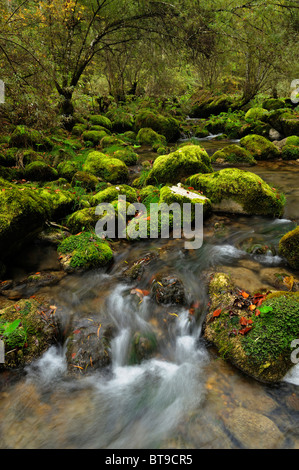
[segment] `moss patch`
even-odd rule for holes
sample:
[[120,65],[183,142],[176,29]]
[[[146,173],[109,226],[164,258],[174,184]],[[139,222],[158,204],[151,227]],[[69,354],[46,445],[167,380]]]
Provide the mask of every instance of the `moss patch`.
[[259,135],[249,135],[241,139],[240,145],[249,151],[252,155],[254,159],[259,160],[270,160],[275,159],[280,157],[280,152],[274,144],[264,137]]
[[215,152],[211,158],[211,162],[219,164],[232,164],[239,163],[249,165],[255,165],[256,161],[253,157],[250,152],[243,148],[237,145],[233,144],[226,147],[221,150]]
[[88,154],[87,158],[83,167],[85,172],[86,171],[98,177],[102,178],[106,181],[113,183],[122,183],[127,181],[128,177],[128,169],[124,162],[120,160],[106,155],[100,152],[95,151]]
[[279,243],[279,251],[280,255],[284,257],[287,261],[290,266],[294,269],[299,269],[299,227],[296,227],[295,229],[289,232],[282,237]]

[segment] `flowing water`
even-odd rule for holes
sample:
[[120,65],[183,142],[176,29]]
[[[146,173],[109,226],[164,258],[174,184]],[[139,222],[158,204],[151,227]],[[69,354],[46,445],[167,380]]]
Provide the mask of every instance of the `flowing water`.
[[[20,375],[2,373],[0,385],[0,448],[51,449],[152,449],[167,448],[186,449],[211,448],[299,448],[299,370],[296,366],[281,384],[273,386],[260,384],[245,376],[220,358],[205,343],[201,337],[201,328],[207,301],[205,275],[215,269],[229,272],[239,287],[250,290],[273,286],[274,273],[279,270],[291,272],[277,253],[278,242],[282,235],[294,227],[298,221],[299,195],[297,185],[299,165],[269,163],[250,168],[271,184],[285,191],[288,201],[284,218],[272,220],[260,217],[228,217],[224,215],[215,215],[205,222],[203,247],[198,250],[184,250],[184,240],[148,240],[121,247],[112,268],[107,274],[100,271],[68,276],[55,286],[41,289],[40,294],[44,294],[58,307],[57,312],[65,326],[90,315],[100,320],[105,314],[117,328],[111,344],[112,364],[110,370],[75,376],[68,374],[65,356],[65,344],[51,348]],[[183,306],[158,306],[147,295],[142,302],[130,293],[132,288],[149,289],[151,281],[158,272],[178,276],[184,284],[188,297],[200,305],[197,315],[192,317]],[[157,353],[133,366],[130,361],[130,347],[134,334],[141,331],[154,334],[158,342]],[[143,257],[149,252],[158,256],[147,266],[140,283],[128,283],[119,279],[119,272],[125,261],[129,263]],[[52,269],[57,262],[55,253],[49,248],[42,260],[36,247],[32,247],[35,258],[28,251],[23,257],[31,260],[30,270]],[[247,248],[255,245],[270,247],[262,253]],[[21,257],[14,275],[25,269]],[[255,433],[243,428],[252,423]]]

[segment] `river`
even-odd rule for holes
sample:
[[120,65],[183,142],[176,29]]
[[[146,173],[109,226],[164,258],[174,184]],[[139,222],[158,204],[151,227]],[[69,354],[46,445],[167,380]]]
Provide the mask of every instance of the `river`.
[[[249,290],[258,289],[262,286],[273,287],[273,273],[280,269],[289,270],[277,252],[278,242],[282,235],[294,227],[299,220],[298,163],[269,162],[248,168],[286,193],[287,203],[283,218],[272,220],[260,217],[250,217],[214,215],[204,223],[204,245],[198,250],[184,250],[183,240],[149,240],[122,246],[109,273],[98,271],[66,276],[58,285],[40,290],[58,307],[57,312],[65,323],[92,314],[94,318],[107,314],[118,328],[111,346],[112,365],[109,374],[96,371],[91,375],[73,377],[68,374],[65,359],[65,345],[50,348],[39,360],[27,367],[22,375],[3,373],[0,382],[0,449],[194,449],[299,448],[299,374],[296,367],[284,381],[274,386],[261,384],[245,376],[218,356],[201,338],[201,327],[207,300],[205,274],[215,269],[229,272],[240,287]],[[149,253],[160,254],[148,266],[138,285],[139,289],[149,289],[153,276],[160,272],[177,276],[182,280],[188,295],[200,305],[198,314],[191,318],[188,311],[182,307],[156,307],[148,296],[138,303],[131,291],[137,284],[119,281],[118,272],[123,263],[139,259]],[[134,333],[140,331],[155,333],[158,343],[157,354],[135,365],[129,365],[129,346]],[[50,248],[42,254],[35,246],[19,259],[15,274],[27,269],[37,270],[52,269],[57,265],[56,253]],[[246,248],[255,244],[270,248],[261,254],[253,250],[250,254]],[[211,153],[211,142],[207,140],[202,142]],[[159,314],[165,318],[165,327],[160,320]],[[225,144],[214,142],[218,149]],[[32,263],[24,268],[29,257]],[[260,433],[252,432],[260,428]]]

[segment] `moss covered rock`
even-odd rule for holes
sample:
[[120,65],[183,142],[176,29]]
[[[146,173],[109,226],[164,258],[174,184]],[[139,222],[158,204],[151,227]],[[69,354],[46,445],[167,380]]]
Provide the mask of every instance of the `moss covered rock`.
[[89,117],[89,121],[94,125],[101,126],[111,131],[112,129],[112,123],[110,119],[108,117],[100,115],[90,115]]
[[280,99],[271,98],[264,100],[264,102],[262,104],[262,108],[263,108],[269,111],[285,108],[285,104],[284,100]]
[[25,176],[28,180],[37,181],[53,181],[58,178],[58,173],[55,169],[51,167],[46,163],[42,161],[35,161],[25,167]]
[[299,147],[294,145],[287,145],[282,148],[282,152],[281,155],[283,160],[298,160],[299,158]]
[[111,186],[99,192],[92,197],[90,202],[93,206],[97,206],[98,204],[105,203],[110,203],[118,199],[118,197],[123,195],[126,196],[126,200],[131,203],[137,202],[137,193],[135,189],[127,185],[123,184],[118,186]]
[[100,239],[92,232],[84,232],[77,235],[72,235],[64,240],[57,248],[58,253],[61,264],[64,270],[68,272],[72,272],[78,270],[82,271],[104,267],[105,267],[111,263],[113,259],[113,253],[108,243]]
[[215,152],[211,158],[212,163],[221,164],[236,164],[255,165],[256,161],[248,150],[239,146],[240,145],[232,144],[220,150]]
[[267,116],[268,114],[268,110],[261,107],[253,107],[255,108],[250,108],[245,115],[245,119],[246,121],[257,120],[261,120]]
[[100,144],[101,139],[107,135],[107,132],[103,130],[101,131],[92,130],[88,130],[83,132],[82,137],[85,142],[92,142],[94,146],[96,146]]
[[72,210],[74,203],[74,195],[69,193],[68,191],[42,188],[34,190],[27,186],[12,186],[8,181],[0,180],[0,248],[1,258],[15,252],[24,243],[35,235],[37,231],[41,230],[46,220],[55,220],[56,217],[62,217]]
[[117,107],[119,108],[110,109],[106,114],[106,115],[110,120],[112,123],[112,129],[115,133],[116,132],[120,133],[128,131],[132,131],[134,126],[134,118],[132,114],[125,109],[121,107]]
[[163,183],[178,183],[183,179],[195,173],[208,173],[213,171],[210,158],[205,150],[197,145],[187,145],[167,155],[161,155],[154,162],[153,167],[148,176],[146,182],[147,185]]
[[104,150],[105,153],[124,162],[127,166],[131,166],[136,165],[136,164],[138,160],[138,155],[134,150],[132,146],[128,145],[125,146],[121,145],[114,145],[110,147],[106,147]]
[[280,157],[280,152],[274,144],[264,137],[259,135],[249,135],[241,139],[240,144],[243,147],[251,153],[254,159],[259,160],[270,160],[275,159]]
[[71,181],[74,175],[79,169],[79,165],[77,162],[73,161],[65,161],[60,163],[59,163],[57,167],[58,175],[63,178],[64,178],[69,181]]
[[162,135],[159,134],[150,128],[143,128],[141,129],[140,129],[137,135],[137,141],[142,145],[146,145],[150,146],[161,147],[166,146],[167,142],[166,143],[166,138]]
[[99,182],[99,178],[85,171],[77,171],[73,176],[72,181],[72,185],[75,186],[80,186],[80,187],[85,189],[88,191],[94,191],[96,188]]
[[88,231],[93,231],[99,218],[95,213],[95,207],[89,207],[91,208],[86,208],[79,210],[75,212],[67,218],[66,224],[68,228],[72,234],[76,234],[85,230]]
[[[46,303],[42,303],[35,299],[31,298],[29,299],[21,299],[15,304],[0,310],[0,334],[4,334],[3,338],[5,345],[5,363],[0,365],[0,370],[3,368],[15,368],[27,365],[39,357],[53,344],[57,342],[58,332],[58,328],[54,316],[55,312],[52,307]],[[14,325],[10,334],[4,332],[9,332],[8,325]]]
[[171,186],[164,186],[160,191],[160,197],[159,202],[160,204],[164,203],[170,205],[174,203],[178,203],[182,208],[184,204],[191,204],[191,216],[193,221],[195,213],[194,209],[196,204],[201,204],[203,208],[203,215],[206,216],[210,213],[211,209],[211,203],[208,198],[200,194],[194,190],[187,189],[187,188]]
[[11,136],[9,142],[9,146],[12,147],[23,148],[27,148],[32,147],[33,149],[42,151],[47,150],[51,150],[53,146],[50,140],[37,130],[29,128],[21,125],[16,127]]
[[281,381],[287,372],[292,367],[291,356],[291,342],[299,336],[299,293],[276,292],[272,294],[264,293],[252,294],[241,291],[233,285],[228,275],[221,273],[215,273],[209,285],[210,307],[205,321],[203,330],[205,339],[212,343],[218,350],[219,354],[247,374],[259,381],[269,383],[273,383]]
[[213,210],[219,211],[245,214],[250,215],[261,215],[273,217],[280,217],[283,213],[285,202],[285,197],[272,188],[256,174],[240,169],[231,168],[229,169],[224,169],[214,173],[205,175],[203,174],[194,175],[187,179],[186,184],[200,191],[211,200]]
[[279,243],[279,251],[280,255],[284,257],[287,261],[290,266],[295,269],[299,269],[299,227],[298,227],[284,235],[281,239]]
[[95,151],[88,154],[87,158],[83,167],[85,171],[95,175],[96,176],[102,178],[106,181],[113,183],[122,183],[128,181],[128,169],[124,162],[120,160],[106,155],[100,152]]
[[139,111],[136,116],[135,121],[135,128],[136,132],[143,128],[150,128],[158,133],[163,135],[167,140],[169,142],[176,141],[180,136],[180,129],[179,122],[175,118],[171,117],[167,117],[153,111],[153,110],[145,108]]

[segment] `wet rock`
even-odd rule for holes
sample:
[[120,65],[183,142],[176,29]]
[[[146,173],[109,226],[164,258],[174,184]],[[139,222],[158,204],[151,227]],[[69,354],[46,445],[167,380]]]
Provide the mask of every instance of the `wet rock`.
[[66,357],[68,365],[68,370],[73,373],[85,373],[104,368],[110,365],[111,361],[110,350],[110,342],[115,332],[115,327],[105,319],[101,319],[100,323],[98,319],[91,317],[80,320],[73,326],[73,330],[67,339],[67,346]]
[[3,336],[5,347],[5,365],[0,364],[0,368],[15,368],[23,366],[30,363],[44,353],[52,344],[56,343],[59,332],[58,320],[55,316],[56,307],[50,305],[46,302],[43,303],[36,299],[31,298],[29,299],[22,299],[16,304],[6,307],[0,311],[1,324],[11,324],[18,321],[19,323],[16,329],[10,334]]
[[147,253],[145,256],[134,262],[126,265],[126,267],[120,272],[119,277],[125,281],[141,280],[147,265],[158,256],[153,253]]
[[169,304],[186,305],[187,299],[184,286],[181,280],[175,276],[165,276],[157,275],[155,279],[153,280],[151,288],[151,294],[158,304]]
[[251,411],[240,406],[235,408],[227,413],[223,413],[222,420],[225,426],[228,430],[241,444],[245,449],[273,449],[280,448],[284,441],[284,436],[283,434],[272,420],[262,414]]
[[297,320],[299,313],[299,298],[297,292],[270,292],[266,290],[251,294],[244,290],[237,289],[230,276],[222,272],[213,275],[209,285],[210,307],[203,326],[204,338],[216,347],[220,355],[248,375],[261,382],[268,383],[280,382],[293,364],[291,360],[291,342],[298,337],[299,332]]
[[294,273],[292,273],[287,270],[280,269],[275,267],[271,268],[265,268],[260,271],[260,276],[262,280],[276,289],[280,291],[288,291],[297,292],[299,289],[299,279],[294,276]]
[[47,272],[37,272],[30,275],[18,282],[14,282],[10,280],[4,282],[0,284],[0,293],[10,299],[20,299],[24,297],[28,297],[33,295],[40,289],[47,286],[52,286],[60,282],[66,275],[66,273],[62,271],[51,271]]
[[299,269],[299,225],[295,229],[289,232],[282,237],[279,243],[279,251],[280,255],[284,257],[287,261],[290,266],[294,269]]
[[136,332],[132,340],[130,349],[129,354],[129,364],[138,364],[143,360],[148,359],[153,356],[157,349],[157,340],[154,334],[150,332]]

